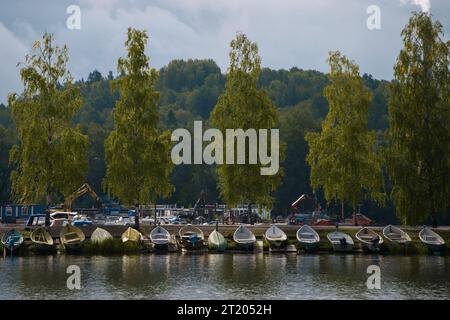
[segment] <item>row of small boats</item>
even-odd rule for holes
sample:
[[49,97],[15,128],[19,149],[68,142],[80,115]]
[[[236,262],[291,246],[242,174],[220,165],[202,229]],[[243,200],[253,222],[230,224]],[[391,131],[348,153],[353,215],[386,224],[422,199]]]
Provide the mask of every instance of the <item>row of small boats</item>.
[[[71,224],[67,224],[61,229],[59,238],[62,246],[68,251],[76,251],[80,249],[86,238],[85,235],[81,229]],[[37,251],[52,251],[55,247],[55,242],[49,231],[44,227],[37,227],[30,235],[30,239]],[[15,229],[11,229],[3,235],[1,241],[4,247],[11,253],[22,245],[24,238],[22,234]],[[96,228],[92,234],[90,240],[95,243],[99,243],[113,238],[111,234],[108,231],[101,228]],[[142,241],[142,235],[136,230],[132,228],[128,228],[121,236],[123,242],[134,241]]]
[[[184,250],[194,250],[201,249],[208,245],[209,249],[219,251],[224,251],[228,244],[227,239],[216,229],[212,231],[206,242],[202,230],[192,225],[187,225],[179,230],[178,245]],[[60,230],[60,243],[68,251],[75,251],[80,249],[86,237],[81,229],[71,224],[67,224]],[[296,237],[302,248],[306,251],[313,251],[319,248],[320,236],[310,225],[304,225],[296,232]],[[365,227],[359,230],[354,237],[361,242],[366,249],[372,252],[378,252],[384,239],[372,229]],[[335,231],[327,234],[327,238],[336,252],[348,252],[353,250],[354,242],[351,236],[343,232]],[[30,238],[37,250],[52,250],[55,244],[53,238],[46,228],[40,226],[31,233]],[[287,245],[287,235],[279,226],[271,225],[263,235],[272,249],[280,249]],[[245,225],[240,225],[233,234],[233,240],[241,249],[253,250],[256,240],[255,236]],[[433,251],[440,251],[445,247],[445,242],[442,237],[428,227],[423,227],[419,234],[419,239]],[[150,232],[149,237],[156,249],[166,249],[173,240],[170,234],[166,229],[159,225]],[[399,227],[388,225],[383,230],[383,236],[391,242],[400,245],[408,245],[411,241],[411,237]],[[3,235],[1,240],[4,247],[11,252],[20,247],[24,240],[22,234],[13,228]],[[132,242],[139,243],[144,240],[144,236],[136,229],[130,227],[121,235],[122,243]],[[113,237],[106,229],[96,228],[89,239],[94,243],[101,243]]]
[[[355,235],[356,239],[362,243],[365,249],[371,252],[377,252],[380,250],[380,246],[384,241],[383,237],[379,235],[372,229],[363,226]],[[297,232],[297,239],[301,244],[305,251],[310,251],[318,248],[320,240],[319,234],[311,227],[307,225],[303,225]],[[335,231],[327,234],[327,238],[332,245],[334,251],[341,252],[345,252],[352,251],[354,246],[354,242],[351,236],[343,232]],[[419,233],[419,238],[431,251],[435,252],[442,251],[445,247],[445,242],[442,237],[428,227],[423,227]],[[389,241],[394,244],[407,246],[412,241],[410,236],[404,231],[398,227],[392,225],[388,225],[383,230],[383,236]]]
[[[225,251],[228,245],[228,242],[224,235],[219,232],[217,227],[210,234],[206,242],[202,230],[192,225],[187,225],[179,230],[179,244],[182,250],[191,250],[202,249],[207,244],[209,249],[221,252]],[[249,250],[253,250],[256,240],[255,236],[248,228],[241,224],[235,231],[233,235],[233,239],[238,246],[242,249]],[[150,238],[153,242],[151,234]]]

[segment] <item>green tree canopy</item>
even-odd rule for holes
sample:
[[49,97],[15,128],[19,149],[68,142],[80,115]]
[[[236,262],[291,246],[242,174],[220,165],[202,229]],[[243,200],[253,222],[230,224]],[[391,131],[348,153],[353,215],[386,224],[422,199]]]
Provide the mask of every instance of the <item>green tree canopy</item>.
[[107,165],[106,176],[106,185],[109,191],[127,205],[135,204],[154,203],[158,197],[167,197],[172,192],[173,188],[168,179],[173,166],[170,157],[170,132],[158,132],[159,114],[157,108],[159,94],[154,88],[158,75],[157,71],[149,66],[149,58],[144,52],[148,37],[145,31],[128,28],[128,40],[125,43],[128,53],[126,58],[120,58],[118,62],[118,73],[122,75],[115,81],[114,85],[119,91],[120,97],[116,104],[113,112],[114,120],[114,129],[105,141],[105,153]]
[[443,26],[438,22],[433,22],[431,16],[426,13],[414,13],[407,25],[402,32],[403,46],[394,68],[395,78],[390,88],[389,111],[389,128],[387,132],[388,148],[387,152],[389,176],[393,184],[392,195],[397,213],[405,223],[416,223],[423,222],[425,218],[447,209],[450,202],[450,94],[449,86],[450,82],[449,64],[450,58],[449,52],[450,41],[444,42]]
[[368,130],[368,112],[372,97],[371,92],[364,85],[359,73],[359,67],[338,52],[331,52],[328,60],[330,67],[330,84],[325,89],[324,94],[328,101],[329,111],[323,123],[320,133],[308,133],[307,138],[309,145],[309,153],[306,159],[311,168],[311,184],[313,188],[323,188],[325,197],[328,203],[334,200],[348,203],[354,208],[367,195],[381,203],[383,199],[383,178],[380,158],[375,149],[376,145],[376,134]]
[[32,53],[26,55],[20,74],[25,88],[21,95],[14,93],[9,95],[8,99],[11,112],[17,128],[18,144],[11,149],[10,160],[14,168],[11,174],[13,197],[21,203],[43,202],[49,197],[57,198],[60,194],[67,196],[79,187],[85,178],[87,169],[86,153],[87,137],[81,133],[78,127],[73,128],[71,121],[80,108],[82,103],[80,89],[72,84],[72,77],[67,69],[68,55],[68,50],[66,46],[61,48],[54,44],[53,36],[45,33],[41,41],[35,41]]
[[[252,43],[244,34],[237,34],[236,38],[231,41],[230,64],[228,69],[225,93],[220,96],[211,115],[212,124],[224,133],[226,129],[267,129],[278,128],[278,118],[276,110],[266,92],[256,86],[260,71],[260,65],[261,61],[256,43]],[[282,169],[276,174],[268,176],[261,175],[261,164],[249,164],[247,151],[246,164],[226,164],[218,166],[219,187],[222,198],[230,205],[235,205],[241,203],[255,203],[271,207],[273,203],[272,193],[278,188],[281,179]]]

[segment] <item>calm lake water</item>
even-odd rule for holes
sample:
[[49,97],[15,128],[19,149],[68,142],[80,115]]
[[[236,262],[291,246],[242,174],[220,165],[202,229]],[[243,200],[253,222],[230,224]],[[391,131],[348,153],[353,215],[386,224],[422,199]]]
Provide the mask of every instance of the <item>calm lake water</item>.
[[[190,255],[177,253],[164,255],[88,256],[74,256],[66,255],[4,258],[0,258],[0,299],[263,299],[450,299],[450,257],[428,256],[331,255],[327,254],[310,255],[282,254],[214,254]],[[65,284],[69,275],[65,271],[70,264],[80,266],[82,288],[78,290],[69,290]],[[366,272],[368,265],[378,265],[381,270],[381,289],[367,289],[366,282],[368,276]]]

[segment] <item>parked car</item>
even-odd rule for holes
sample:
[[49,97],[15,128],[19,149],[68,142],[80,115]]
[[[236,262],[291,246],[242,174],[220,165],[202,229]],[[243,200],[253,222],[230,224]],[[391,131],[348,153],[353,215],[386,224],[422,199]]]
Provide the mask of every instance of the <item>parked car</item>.
[[79,215],[78,214],[77,212],[53,212],[55,213],[51,213],[50,216],[51,219],[66,219],[70,221],[74,220],[75,216]]
[[44,214],[33,214],[35,215],[30,215],[25,224],[27,226],[41,226],[45,225],[46,215]]
[[70,223],[71,222],[67,219],[63,218],[58,218],[60,219],[51,219],[51,223],[50,226],[53,227],[61,227],[66,225]]
[[93,222],[88,219],[84,217],[84,218],[74,220],[72,223],[72,225],[77,226],[82,226],[93,225]]

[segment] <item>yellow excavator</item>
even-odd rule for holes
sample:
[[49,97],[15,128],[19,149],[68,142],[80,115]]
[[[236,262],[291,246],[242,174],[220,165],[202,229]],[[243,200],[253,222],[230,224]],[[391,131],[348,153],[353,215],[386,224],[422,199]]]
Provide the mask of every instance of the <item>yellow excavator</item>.
[[81,187],[72,194],[65,199],[64,205],[64,209],[69,211],[72,210],[72,206],[75,200],[80,197],[87,193],[91,196],[95,203],[95,207],[101,208],[101,201],[97,194],[95,192],[88,183],[84,183]]

